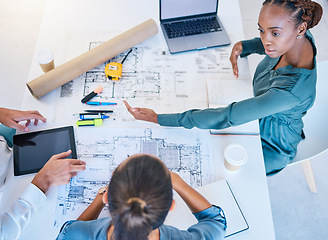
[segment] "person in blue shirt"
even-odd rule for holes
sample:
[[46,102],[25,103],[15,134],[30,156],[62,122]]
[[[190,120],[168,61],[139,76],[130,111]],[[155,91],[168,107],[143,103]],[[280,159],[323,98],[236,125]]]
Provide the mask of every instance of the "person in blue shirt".
[[[210,204],[204,197],[182,180],[178,174],[169,171],[161,160],[155,156],[143,154],[137,154],[129,157],[117,167],[113,173],[109,184],[107,188],[101,189],[93,201],[77,220],[69,221],[64,224],[56,240],[72,239],[87,240],[91,239],[136,240],[155,240],[174,239],[179,240],[183,239],[194,240],[217,240],[224,239],[226,227],[226,220],[223,210],[219,207]],[[173,197],[172,187],[178,193],[185,202],[198,221],[195,225],[190,226],[187,230],[180,230],[172,226],[162,225],[169,211],[174,209],[175,204]],[[109,207],[110,217],[97,219],[106,202]]]
[[196,109],[176,114],[156,114],[153,110],[145,108],[132,108],[125,100],[124,102],[128,110],[136,119],[158,123],[163,126],[167,126],[191,128],[196,127],[203,129],[221,129],[246,123],[258,119],[263,153],[267,175],[275,174],[281,170],[296,156],[297,146],[304,136],[302,118],[312,106],[315,100],[317,72],[316,57],[316,49],[313,37],[308,30],[318,24],[322,15],[322,8],[318,3],[308,0],[265,0],[257,20],[261,38],[238,42],[233,47],[230,58],[234,75],[238,77],[237,59],[253,53],[266,54],[265,58],[258,64],[253,80],[253,89],[254,97],[238,102],[234,102],[226,107],[201,110]]

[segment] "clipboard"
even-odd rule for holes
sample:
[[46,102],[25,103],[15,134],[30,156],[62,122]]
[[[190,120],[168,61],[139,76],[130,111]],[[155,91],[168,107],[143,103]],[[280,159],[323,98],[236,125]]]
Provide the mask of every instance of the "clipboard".
[[[225,238],[227,238],[231,236],[247,230],[249,226],[243,213],[227,181],[223,179],[219,181],[206,185],[196,189],[200,193],[212,204],[219,206],[223,209],[226,217],[227,223],[226,235]],[[196,219],[191,212],[180,196],[176,192],[174,195],[174,199],[176,202],[176,206],[174,210],[169,213],[166,219],[164,224],[173,226],[178,228],[182,230],[187,230],[191,226],[197,223]]]

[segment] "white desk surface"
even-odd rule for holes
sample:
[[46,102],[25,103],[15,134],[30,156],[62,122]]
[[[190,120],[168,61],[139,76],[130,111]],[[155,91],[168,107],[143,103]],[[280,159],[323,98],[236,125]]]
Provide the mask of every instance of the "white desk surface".
[[[48,1],[41,26],[36,49],[47,47],[54,51],[56,64],[61,64],[68,60],[66,54],[67,40],[72,34],[84,31],[100,32],[109,31],[108,37],[114,36],[150,18],[154,19],[159,25],[158,16],[158,1],[149,0],[135,1],[128,0],[112,1],[99,0],[95,1],[77,0],[58,0],[56,1]],[[229,183],[232,189],[249,225],[248,230],[230,237],[228,239],[247,239],[251,240],[258,239],[275,239],[274,234],[270,203],[259,136],[237,136],[227,135],[225,136],[211,136],[213,152],[216,159],[215,175],[216,181],[225,178]],[[52,189],[49,193],[48,204],[42,207],[39,214],[35,216],[23,233],[21,239],[54,239],[57,233],[52,230],[51,206],[55,206],[56,189]],[[219,15],[234,45],[236,41],[243,39],[242,27],[238,0],[221,0],[219,8]],[[249,155],[249,160],[241,170],[235,173],[231,173],[225,170],[223,163],[223,150],[229,143],[239,143],[245,147]],[[23,105],[23,109],[37,109],[50,120],[55,120],[53,109],[57,107],[54,100],[56,95],[56,90],[36,101],[26,89]],[[33,176],[14,177],[11,166],[5,191],[6,191],[1,208],[6,208],[9,203],[20,195]],[[28,82],[41,74],[38,64],[33,61]],[[160,29],[158,34],[148,41],[153,41],[157,44],[166,46]],[[200,96],[206,97],[206,80],[200,84]],[[66,123],[74,125],[73,119],[69,117]],[[133,122],[134,127],[148,125]],[[193,52],[187,53],[192,57]]]

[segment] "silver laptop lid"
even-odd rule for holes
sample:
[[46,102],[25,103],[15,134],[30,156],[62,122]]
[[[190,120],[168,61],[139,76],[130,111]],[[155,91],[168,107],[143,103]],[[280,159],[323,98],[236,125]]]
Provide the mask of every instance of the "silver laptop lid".
[[192,16],[206,14],[217,13],[218,4],[218,0],[160,0],[160,20],[166,20],[170,19],[177,18]]

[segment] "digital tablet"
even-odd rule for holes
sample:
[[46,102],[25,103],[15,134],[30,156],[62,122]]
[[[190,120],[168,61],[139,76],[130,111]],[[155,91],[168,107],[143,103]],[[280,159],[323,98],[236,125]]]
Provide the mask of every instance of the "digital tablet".
[[74,130],[72,126],[67,126],[69,127],[64,127],[33,132],[16,135],[13,137],[14,167],[14,175],[17,176],[31,173],[35,173],[39,171],[52,156],[72,149],[72,153],[67,158],[77,159],[75,140],[74,134]]

